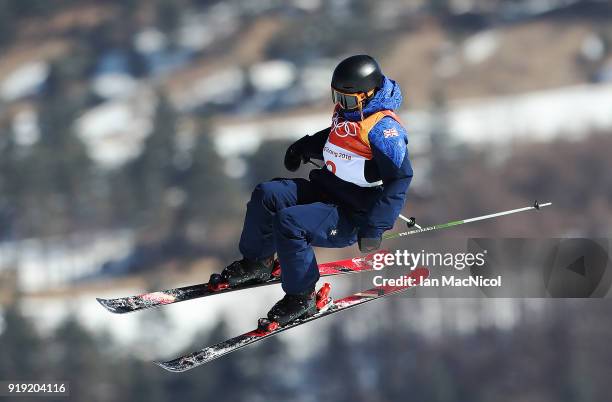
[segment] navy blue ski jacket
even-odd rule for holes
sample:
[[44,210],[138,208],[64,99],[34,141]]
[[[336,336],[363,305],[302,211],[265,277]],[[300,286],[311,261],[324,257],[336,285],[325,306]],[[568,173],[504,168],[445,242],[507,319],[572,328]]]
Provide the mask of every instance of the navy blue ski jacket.
[[[375,187],[362,187],[339,178],[325,168],[311,170],[310,180],[321,187],[322,191],[329,196],[332,201],[352,212],[358,226],[360,237],[381,237],[383,232],[392,228],[402,209],[413,174],[407,148],[408,138],[405,128],[392,117],[384,116],[370,131],[368,137],[373,157],[366,163],[365,176],[371,182],[382,180],[383,185]],[[399,85],[394,81],[385,77],[382,87],[363,109],[364,118],[378,111],[387,110],[397,111],[400,107],[403,99]],[[330,127],[313,135],[304,137],[301,141],[302,153],[310,158],[323,160],[323,148],[331,131]],[[343,111],[344,119],[358,122],[361,118],[359,111]],[[399,135],[385,136],[385,131],[395,133]]]

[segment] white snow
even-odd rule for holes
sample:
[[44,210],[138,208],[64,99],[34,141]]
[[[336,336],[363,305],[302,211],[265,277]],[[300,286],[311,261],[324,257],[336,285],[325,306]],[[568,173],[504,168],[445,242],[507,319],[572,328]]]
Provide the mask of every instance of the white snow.
[[450,5],[452,12],[456,14],[460,14],[469,12],[473,10],[475,6],[475,1],[473,0],[451,0]]
[[38,88],[42,85],[48,76],[49,72],[49,66],[47,62],[43,61],[36,61],[23,64],[8,74],[0,84],[0,98],[6,101],[12,101],[34,94]]
[[255,152],[264,140],[285,139],[299,139],[307,133],[314,133],[329,125],[331,121],[331,114],[304,116],[276,119],[267,119],[256,122],[234,123],[217,125],[214,130],[215,146],[217,151],[221,156],[225,157],[238,154],[249,154]]
[[218,2],[218,3],[210,7],[206,13],[206,24],[210,26],[217,38],[225,37],[234,32],[241,27],[239,19],[240,18],[239,14],[241,11],[236,7],[226,2]]
[[299,8],[306,11],[314,11],[318,10],[321,6],[322,1],[320,0],[293,0],[292,3],[294,7]]
[[230,157],[225,160],[224,169],[225,174],[229,177],[234,178],[241,178],[247,173],[248,169],[248,165],[244,159],[239,157]]
[[245,80],[244,75],[241,69],[237,67],[229,67],[205,76],[193,82],[181,92],[173,96],[173,100],[177,108],[181,110],[188,110],[192,108],[208,102],[229,102],[241,93]]
[[25,292],[33,292],[47,289],[51,289],[55,286],[65,286],[71,281],[96,272],[104,262],[123,257],[133,248],[133,234],[129,231],[123,230],[104,233],[80,233],[67,238],[30,239],[14,242],[8,242],[0,243],[0,269],[13,266],[18,267],[18,281],[20,289]]
[[249,70],[249,76],[254,87],[259,91],[273,91],[288,88],[294,81],[296,77],[296,68],[292,63],[279,60],[275,60],[254,64]]
[[593,61],[597,61],[602,59],[606,52],[605,45],[601,37],[595,34],[591,34],[584,39],[581,45],[581,54],[588,60]]
[[221,133],[215,137],[215,147],[217,152],[224,157],[230,157],[231,155],[248,154],[254,153],[259,147],[263,139],[261,134],[257,127],[250,125],[237,125],[239,126],[227,127],[226,130],[221,129]]
[[35,109],[27,108],[18,111],[13,119],[12,127],[16,143],[21,146],[30,146],[36,143],[40,137],[40,132],[38,124],[38,117]]
[[204,16],[195,14],[197,15],[193,15],[187,16],[183,24],[179,29],[177,42],[182,46],[197,51],[202,50],[214,42],[215,38],[215,34],[213,29]]
[[591,129],[604,129],[612,127],[612,85],[583,85],[537,92],[521,95],[453,103],[448,114],[448,122],[451,135],[459,141],[476,146],[481,146],[493,143],[503,145],[512,140],[528,140],[545,141],[559,136],[577,138],[587,135]]
[[134,94],[134,99],[123,99],[106,102],[87,111],[76,121],[75,125],[77,133],[87,146],[90,156],[103,167],[111,168],[121,165],[141,152],[143,141],[152,129],[152,116],[155,104],[155,96],[147,91]]
[[134,45],[137,50],[141,53],[154,53],[162,50],[166,47],[167,41],[165,34],[158,30],[154,28],[149,28],[137,33],[134,39]]
[[137,87],[137,81],[131,75],[122,73],[105,73],[94,78],[92,82],[92,88],[95,93],[101,97],[109,99],[116,98],[122,98],[132,94]]
[[499,32],[493,30],[480,32],[466,39],[463,45],[463,55],[467,62],[471,64],[478,64],[484,62],[493,55],[499,46]]
[[331,60],[319,60],[318,62],[304,67],[300,73],[300,85],[306,99],[312,101],[326,98],[330,100],[331,96],[330,84],[331,76],[330,70],[331,72],[335,66],[335,61]]
[[543,13],[552,10],[556,8],[570,5],[577,2],[579,0],[531,0],[522,5],[525,11],[529,14],[534,14]]

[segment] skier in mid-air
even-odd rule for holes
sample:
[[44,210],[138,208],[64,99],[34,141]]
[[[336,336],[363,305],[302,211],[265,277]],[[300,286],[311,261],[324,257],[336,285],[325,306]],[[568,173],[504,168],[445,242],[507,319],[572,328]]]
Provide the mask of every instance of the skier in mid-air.
[[379,249],[384,231],[391,229],[403,206],[413,173],[407,149],[407,134],[395,113],[401,105],[402,97],[399,84],[384,76],[376,60],[366,55],[354,55],[340,62],[334,70],[331,83],[332,100],[335,104],[331,127],[299,139],[287,149],[284,160],[285,167],[292,172],[311,159],[325,160],[324,167],[310,171],[309,179],[276,179],[257,185],[249,201],[239,246],[243,259],[233,262],[219,274],[212,274],[210,284],[223,282],[233,287],[269,280],[273,270],[275,252],[280,263],[282,287],[286,294],[268,313],[268,320],[284,325],[296,319],[312,315],[317,311],[315,301],[315,285],[319,278],[318,266],[312,246],[340,248],[357,243],[361,252],[368,253]]

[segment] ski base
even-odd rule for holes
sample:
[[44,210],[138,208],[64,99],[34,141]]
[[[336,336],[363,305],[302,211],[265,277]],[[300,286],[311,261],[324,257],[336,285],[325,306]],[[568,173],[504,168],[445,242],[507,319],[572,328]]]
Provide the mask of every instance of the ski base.
[[328,300],[317,313],[309,317],[295,320],[285,326],[281,326],[274,322],[264,319],[260,319],[257,329],[189,354],[167,361],[154,363],[167,370],[174,372],[183,372],[206,363],[258,341],[303,324],[377,299],[402,292],[416,286],[429,276],[429,272],[427,268],[420,267],[411,272],[408,276],[411,280],[407,286],[384,286],[372,288],[335,301]]

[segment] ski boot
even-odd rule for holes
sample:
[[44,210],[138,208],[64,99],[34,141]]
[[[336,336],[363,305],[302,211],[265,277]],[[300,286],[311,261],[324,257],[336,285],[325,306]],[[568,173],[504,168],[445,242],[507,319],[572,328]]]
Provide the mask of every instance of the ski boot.
[[278,268],[273,256],[259,260],[252,260],[244,259],[235,261],[224,269],[220,274],[216,273],[212,274],[209,280],[208,286],[211,291],[216,291],[225,289],[238,287],[242,285],[261,283],[265,282],[274,276],[273,274]]
[[267,319],[260,319],[258,326],[261,331],[271,331],[291,323],[296,320],[310,317],[327,308],[331,305],[331,299],[329,295],[331,288],[329,283],[325,283],[321,289],[315,294],[314,288],[303,293],[297,294],[287,294],[278,302],[274,305],[267,315]]

